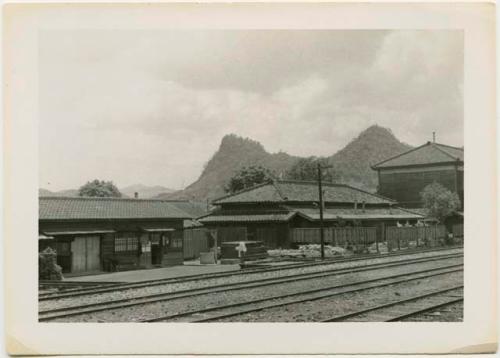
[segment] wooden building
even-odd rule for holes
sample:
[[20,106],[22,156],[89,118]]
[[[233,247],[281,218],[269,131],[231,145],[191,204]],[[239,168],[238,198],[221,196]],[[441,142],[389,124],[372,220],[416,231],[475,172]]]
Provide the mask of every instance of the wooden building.
[[[262,241],[269,247],[289,247],[291,243],[290,238],[290,229],[296,228],[319,227],[320,216],[318,202],[318,185],[314,182],[286,181],[275,181],[271,183],[259,185],[219,199],[212,203],[218,207],[208,215],[198,219],[201,223],[210,228],[217,228],[218,241],[251,240]],[[341,184],[325,183],[323,187],[324,193],[324,226],[378,226],[381,236],[386,225],[396,225],[397,221],[415,223],[424,216],[397,207],[395,201],[346,185]]]
[[427,142],[426,144],[385,160],[371,167],[378,172],[378,194],[395,200],[402,206],[408,208],[417,208],[422,206],[420,192],[429,184],[437,182],[459,195],[463,209],[464,189],[464,149],[431,142]]
[[166,266],[183,263],[183,238],[182,233],[184,220],[192,219],[190,215],[166,201],[158,200],[71,197],[39,197],[39,249],[43,250],[47,245],[57,250],[57,260],[64,273],[85,273]]

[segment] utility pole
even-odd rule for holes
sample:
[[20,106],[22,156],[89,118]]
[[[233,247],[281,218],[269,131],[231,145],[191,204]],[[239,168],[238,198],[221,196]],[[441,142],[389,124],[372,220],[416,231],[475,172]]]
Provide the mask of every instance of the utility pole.
[[317,165],[318,184],[319,196],[320,223],[320,234],[321,256],[321,260],[324,260],[325,257],[324,252],[324,230],[323,209],[323,200],[322,179],[322,169],[332,168],[330,167],[332,166],[324,166],[323,168],[319,162]]

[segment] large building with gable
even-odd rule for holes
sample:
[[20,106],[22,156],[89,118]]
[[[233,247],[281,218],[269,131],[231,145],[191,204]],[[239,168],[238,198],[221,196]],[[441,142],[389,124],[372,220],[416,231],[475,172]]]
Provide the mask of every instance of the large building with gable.
[[428,141],[426,144],[385,160],[372,166],[378,173],[378,194],[396,200],[401,206],[409,208],[418,208],[422,206],[420,192],[428,185],[434,182],[439,183],[459,196],[463,209],[464,197],[464,149]]

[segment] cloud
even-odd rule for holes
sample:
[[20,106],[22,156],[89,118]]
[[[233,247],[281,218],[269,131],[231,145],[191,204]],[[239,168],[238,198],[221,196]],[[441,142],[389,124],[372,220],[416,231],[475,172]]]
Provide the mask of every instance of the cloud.
[[292,31],[283,30],[236,31],[205,31],[45,31],[40,36],[40,140],[40,182],[63,188],[76,186],[95,177],[114,179],[120,186],[134,183],[159,184],[178,188],[195,180],[225,134],[232,132],[258,140],[270,151],[282,150],[297,155],[330,155],[372,123],[390,127],[400,139],[416,146],[429,139],[432,131],[437,131],[440,142],[463,145],[463,33],[459,31]]

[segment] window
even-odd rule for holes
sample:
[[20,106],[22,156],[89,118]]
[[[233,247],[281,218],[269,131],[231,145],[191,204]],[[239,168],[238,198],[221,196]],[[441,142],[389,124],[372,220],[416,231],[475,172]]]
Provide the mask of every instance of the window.
[[181,238],[173,238],[172,240],[171,238],[171,243],[170,247],[174,249],[182,249],[183,245],[183,239]]
[[141,253],[146,253],[151,252],[151,243],[149,239],[149,235],[147,234],[142,234],[140,238]]
[[137,251],[138,247],[138,239],[135,235],[134,233],[120,233],[118,237],[115,237],[115,252],[126,252]]

